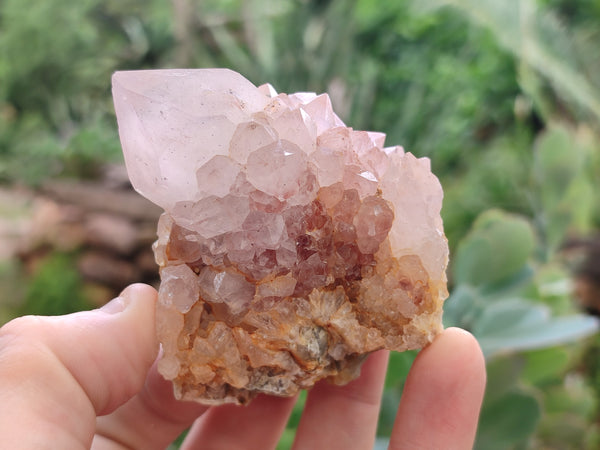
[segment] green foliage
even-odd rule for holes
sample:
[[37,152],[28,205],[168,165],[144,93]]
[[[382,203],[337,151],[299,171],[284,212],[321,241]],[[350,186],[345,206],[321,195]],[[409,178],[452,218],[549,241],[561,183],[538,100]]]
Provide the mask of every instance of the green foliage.
[[557,256],[568,233],[581,233],[592,228],[593,197],[590,193],[595,183],[590,146],[581,134],[568,127],[553,123],[536,138],[531,166],[531,183],[527,186],[528,196],[533,203],[532,214],[529,218],[505,213],[499,210],[486,210],[474,221],[471,229],[458,244],[452,263],[452,279],[455,284],[451,297],[446,301],[444,321],[448,325],[457,325],[472,330],[488,359],[488,389],[482,411],[476,447],[483,449],[506,448],[528,448],[533,434],[540,442],[556,444],[569,443],[569,448],[593,448],[596,437],[585,441],[580,437],[596,429],[590,423],[597,403],[592,394],[593,386],[580,377],[575,387],[562,381],[572,369],[577,359],[567,357],[573,351],[564,346],[596,332],[598,324],[594,318],[575,313],[570,297],[569,274]]
[[472,230],[461,242],[455,255],[452,270],[454,282],[458,284],[463,283],[474,285],[484,285],[497,284],[515,275],[526,263],[530,257],[534,247],[534,238],[533,231],[527,221],[519,217],[507,215],[498,210],[490,210],[481,215],[474,223]]
[[417,355],[417,351],[408,351],[401,353],[392,353],[389,360],[387,376],[385,382],[385,386],[389,388],[394,387],[402,388],[409,370]]
[[306,403],[307,393],[306,391],[302,391],[299,395],[291,414],[285,429],[281,437],[277,446],[277,450],[286,450],[291,449],[294,441],[295,433],[301,418],[302,412]]
[[529,216],[534,214],[529,192],[532,162],[531,139],[528,130],[517,129],[514,135],[497,137],[491,142],[486,142],[483,148],[466,154],[464,158],[468,163],[464,167],[440,174],[445,193],[444,207],[442,212],[447,235],[453,247],[468,231],[471,224],[483,212],[495,208]]
[[47,257],[40,265],[33,278],[29,280],[24,304],[22,306],[22,313],[26,314],[47,315],[57,315],[89,309],[91,305],[87,302],[83,294],[80,275],[74,267],[72,255],[56,253]]
[[494,450],[504,450],[524,441],[532,434],[541,416],[540,406],[536,398],[522,391],[510,391],[491,402],[487,402],[481,412],[479,429],[475,447],[479,449]]
[[572,233],[582,234],[590,231],[594,207],[598,204],[594,187],[597,176],[593,169],[592,155],[594,151],[586,141],[585,136],[553,122],[536,140],[534,149],[535,153],[533,172],[539,208],[536,214],[541,233],[545,240],[549,256],[558,249],[567,234]]
[[[109,82],[111,73],[118,67],[137,66],[151,56],[150,41],[157,30],[146,30],[138,20],[130,16],[131,10],[120,10],[119,5],[99,0],[86,0],[73,3],[66,0],[50,0],[42,2],[27,0],[8,0],[0,3],[0,18],[2,25],[0,36],[0,115],[4,116],[0,123],[0,181],[20,181],[35,185],[51,176],[62,174],[84,176],[92,174],[89,168],[103,161],[117,160],[121,158],[113,116]],[[148,28],[155,25],[152,14],[145,13]],[[160,2],[154,1],[154,11]]]
[[528,384],[541,386],[539,385],[550,384],[561,378],[556,374],[561,374],[567,371],[572,363],[569,350],[565,347],[551,347],[527,353],[526,359],[521,376],[524,381]]
[[[366,51],[360,64],[373,63],[378,69],[373,88],[373,111],[355,108],[356,114],[369,114],[352,118],[352,124],[382,130],[388,133],[388,142],[402,142],[409,150],[422,155],[434,155],[433,166],[437,173],[460,169],[476,151],[477,142],[486,142],[497,128],[511,126],[513,122],[512,99],[519,91],[514,75],[515,71],[514,62],[509,56],[501,52],[489,32],[469,27],[465,18],[453,11],[446,10],[426,15],[415,14],[413,5],[418,2],[391,2],[384,8],[379,1],[358,1],[356,18]],[[373,117],[372,123],[364,123],[360,117]],[[379,33],[380,27],[390,31]]]
[[499,353],[546,347],[576,340],[593,332],[598,328],[595,319],[580,315],[571,315],[563,317],[553,317],[549,305],[523,297],[531,290],[531,283],[536,283],[531,269],[532,259],[536,243],[532,226],[527,220],[496,210],[484,212],[475,222],[472,229],[459,244],[452,267],[453,280],[456,286],[451,297],[447,300],[444,320],[447,325],[455,325],[470,329],[477,338],[485,354],[489,356]]
[[600,85],[589,70],[588,56],[593,65],[597,62],[593,53],[580,55],[574,49],[582,49],[554,12],[548,9],[539,9],[537,0],[520,0],[514,7],[492,0],[481,1],[471,0],[428,0],[420,3],[421,6],[435,7],[450,5],[457,7],[474,21],[492,32],[498,43],[519,58],[523,71],[534,70],[526,75],[531,78],[521,85],[548,117],[556,113],[542,93],[540,80],[535,79],[538,74],[546,80],[562,100],[567,102],[574,108],[573,112],[586,117],[591,116],[594,121],[600,122]]
[[472,329],[485,353],[490,355],[500,352],[542,348],[574,341],[580,339],[596,332],[598,327],[597,321],[590,317],[582,315],[551,318],[549,309],[544,305],[534,305],[530,302],[518,299],[514,299],[496,303],[486,308],[477,321],[477,328]]
[[409,370],[417,355],[417,351],[407,351],[402,353],[391,353],[389,361],[387,374],[385,382],[385,387],[379,419],[377,434],[383,436],[390,436],[395,419],[396,411]]
[[597,426],[592,424],[597,402],[593,391],[582,376],[573,374],[568,376],[564,383],[555,385],[546,388],[544,397],[546,414],[539,426],[538,435],[540,440],[554,442],[565,442],[565,448],[588,449],[596,449],[598,442],[598,433]]

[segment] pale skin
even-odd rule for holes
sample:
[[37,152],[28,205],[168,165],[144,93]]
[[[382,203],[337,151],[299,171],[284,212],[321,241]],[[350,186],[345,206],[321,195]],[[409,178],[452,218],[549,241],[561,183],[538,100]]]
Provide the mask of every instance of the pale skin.
[[[261,450],[275,448],[296,399],[259,396],[247,407],[231,406],[210,407],[174,400],[170,384],[157,375],[155,363],[159,350],[154,333],[154,307],[157,293],[150,286],[131,285],[117,298],[102,309],[57,317],[24,317],[10,322],[0,329],[0,440],[4,448],[35,449],[164,449],[186,428],[192,426],[182,448],[210,450]],[[441,333],[417,358],[407,380],[391,438],[390,449],[433,449],[459,450],[472,448],[485,386],[485,363],[476,339],[462,329],[450,328]],[[361,377],[342,388],[321,382],[310,391],[294,444],[294,450],[337,449],[372,449],[388,357],[388,352],[380,351],[371,355],[363,367]]]

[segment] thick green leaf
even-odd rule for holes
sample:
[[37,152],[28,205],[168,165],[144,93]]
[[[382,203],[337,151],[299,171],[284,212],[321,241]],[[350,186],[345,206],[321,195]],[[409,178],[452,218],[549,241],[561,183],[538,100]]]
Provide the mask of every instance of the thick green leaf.
[[373,449],[374,450],[385,450],[389,448],[389,439],[385,438],[378,437],[375,442]]
[[292,448],[295,436],[296,429],[286,428],[282,434],[275,450],[288,450]]
[[496,302],[486,307],[473,330],[486,356],[491,356],[498,353],[537,349],[572,342],[594,333],[598,330],[598,321],[593,317],[581,315],[551,318],[549,308],[544,305],[531,303],[524,300],[514,299],[506,302]]
[[524,356],[525,362],[522,379],[532,384],[538,385],[561,378],[569,366],[570,362],[569,353],[565,347],[553,347],[529,352]]
[[518,354],[512,354],[510,355],[503,355],[488,361],[486,365],[487,379],[485,401],[489,403],[497,400],[515,388],[521,375],[525,362],[524,358]]
[[444,303],[444,309],[443,322],[445,327],[450,327],[454,326],[471,329],[473,322],[478,311],[477,304],[477,299],[479,295],[478,291],[470,286],[466,285],[460,285],[454,289],[450,296]]
[[302,390],[299,395],[288,420],[287,426],[282,435],[277,446],[277,450],[286,450],[291,449],[294,441],[296,431],[306,402],[307,395],[307,391]]
[[293,408],[292,412],[288,421],[287,427],[295,429],[298,425],[306,402],[307,396],[307,390],[302,390],[299,395],[297,400]]
[[575,137],[565,128],[561,126],[555,125],[540,134],[535,143],[535,147],[534,172],[540,184],[545,188],[543,192],[551,192],[559,196],[562,195],[570,183],[581,169],[581,157],[576,148]]
[[377,436],[390,436],[393,428],[397,411],[401,397],[401,389],[397,388],[385,388],[383,393],[377,426]]
[[465,283],[477,286],[498,283],[515,275],[523,268],[533,251],[535,239],[530,224],[523,218],[497,210],[491,210],[484,213],[477,219],[471,231],[460,243],[453,261],[453,272],[454,280],[459,283]]
[[391,353],[385,382],[385,386],[389,388],[396,387],[401,391],[402,388],[407,375],[417,355],[417,351],[406,351],[401,353],[395,352]]
[[402,353],[392,352],[390,356],[387,373],[385,381],[385,388],[383,393],[377,430],[378,435],[385,436],[389,436],[392,430],[398,406],[408,373],[417,355],[418,351],[407,351]]
[[503,300],[519,293],[533,278],[536,272],[534,268],[530,264],[526,264],[517,272],[509,277],[504,279],[499,282],[486,285],[480,289],[480,295],[488,300]]
[[511,332],[517,329],[526,329],[530,327],[545,323],[550,319],[550,311],[545,305],[537,304],[520,299],[508,299],[500,302],[488,304],[482,312],[472,330],[475,335],[483,338],[487,336],[503,335]]
[[535,397],[525,392],[515,390],[491,402],[485,401],[480,418],[478,433],[475,448],[483,450],[505,450],[525,440],[535,429],[541,415],[540,406]]

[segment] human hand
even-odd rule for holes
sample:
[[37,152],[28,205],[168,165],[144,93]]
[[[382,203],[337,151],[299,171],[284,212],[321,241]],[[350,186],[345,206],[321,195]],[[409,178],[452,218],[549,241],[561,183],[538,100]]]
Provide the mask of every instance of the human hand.
[[[229,405],[209,407],[194,403],[176,401],[173,397],[171,385],[157,373],[155,363],[159,346],[155,339],[154,318],[155,291],[146,285],[132,285],[106,306],[98,310],[57,317],[22,317],[0,328],[0,440],[3,448],[34,449],[163,449],[185,429],[192,426],[182,448],[213,450],[228,449],[260,450],[275,448],[296,399],[259,396],[247,407]],[[485,384],[485,367],[479,346],[472,336],[460,329],[447,329],[427,348],[419,354],[409,374],[391,438],[390,449],[467,449],[472,446]],[[388,354],[381,350],[371,355],[363,367],[360,378],[342,387],[319,382],[309,393],[294,445],[294,449],[371,449],[373,445]]]

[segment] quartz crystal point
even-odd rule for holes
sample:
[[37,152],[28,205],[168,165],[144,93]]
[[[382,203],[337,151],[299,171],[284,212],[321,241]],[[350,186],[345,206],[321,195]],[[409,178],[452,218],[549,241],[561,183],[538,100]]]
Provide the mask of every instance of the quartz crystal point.
[[222,69],[117,72],[113,77],[113,94],[127,169],[135,190],[166,210],[159,220],[155,255],[161,274],[156,330],[164,352],[158,369],[165,378],[173,381],[177,398],[211,404],[246,403],[259,393],[290,396],[324,378],[341,385],[357,377],[366,354],[384,348],[399,351],[422,348],[441,330],[442,301],[447,297],[445,270],[449,256],[440,215],[443,193],[439,182],[430,170],[430,160],[405,153],[401,147],[383,147],[385,134],[352,130],[333,112],[329,96],[310,93],[277,94],[269,84],[257,87],[237,73]]

